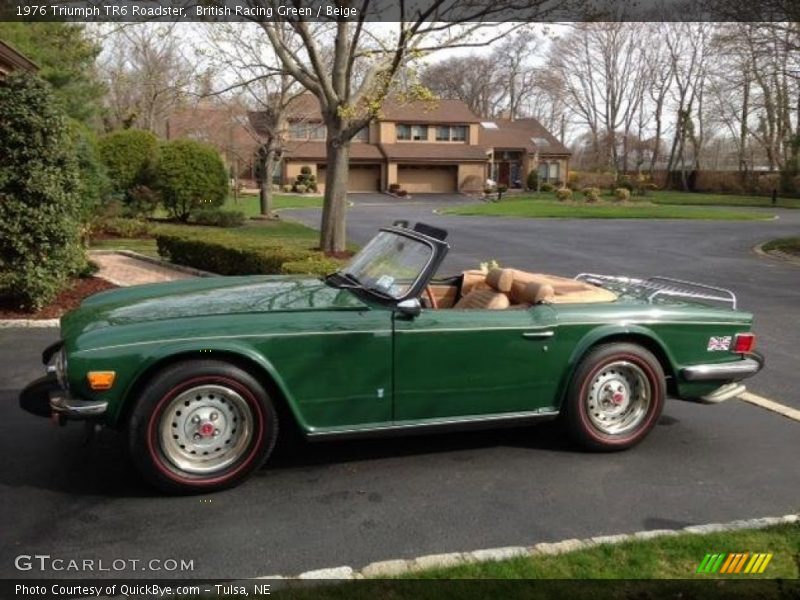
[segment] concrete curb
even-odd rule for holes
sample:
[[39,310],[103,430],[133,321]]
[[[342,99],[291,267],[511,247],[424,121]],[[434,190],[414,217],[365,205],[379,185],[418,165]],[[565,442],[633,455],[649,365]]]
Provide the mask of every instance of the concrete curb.
[[0,319],[0,329],[9,328],[58,328],[61,320],[57,319]]
[[764,242],[753,247],[753,251],[760,256],[764,258],[781,261],[800,266],[800,259],[788,253],[778,250],[772,250],[770,251],[764,250],[764,246],[770,242]]
[[[107,249],[103,250],[93,250],[89,251],[89,257],[96,254],[117,254],[125,256],[162,267],[168,269],[193,275],[200,277],[216,277],[218,274],[182,265],[178,265],[165,260],[145,255],[134,251],[126,250],[120,250]],[[115,282],[111,282],[117,285],[125,285]]]
[[346,580],[397,577],[428,569],[447,568],[469,564],[495,562],[514,558],[558,555],[601,545],[610,545],[647,540],[663,537],[690,534],[704,534],[752,529],[761,529],[775,525],[800,523],[800,514],[789,514],[781,517],[769,517],[720,523],[687,526],[681,529],[665,529],[640,531],[629,534],[606,535],[582,539],[569,539],[553,543],[538,543],[532,546],[517,546],[483,549],[467,552],[458,552],[420,556],[412,559],[398,559],[373,562],[358,571],[349,566],[341,566],[307,571],[294,576],[276,575],[259,577],[259,579],[303,580]]

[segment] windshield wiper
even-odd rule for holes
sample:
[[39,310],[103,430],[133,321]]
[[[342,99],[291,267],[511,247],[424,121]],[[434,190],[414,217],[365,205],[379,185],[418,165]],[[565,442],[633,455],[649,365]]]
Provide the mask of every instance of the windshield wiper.
[[354,275],[348,272],[340,272],[338,271],[330,276],[335,275],[342,279],[351,282],[352,285],[341,285],[338,287],[343,287],[349,289],[360,289],[389,300],[397,300],[394,297],[382,290],[374,286],[366,286]]
[[[354,289],[363,287],[356,278],[349,274],[336,271],[325,276],[324,281],[332,285],[337,288]],[[355,285],[345,285],[344,282],[349,280]],[[334,278],[338,278],[339,282],[334,284],[331,280]]]

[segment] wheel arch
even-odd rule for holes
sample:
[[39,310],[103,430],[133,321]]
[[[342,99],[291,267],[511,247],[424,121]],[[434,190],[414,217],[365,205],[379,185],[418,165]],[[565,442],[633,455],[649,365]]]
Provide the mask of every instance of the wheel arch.
[[676,373],[675,363],[668,349],[653,331],[645,327],[628,325],[623,327],[617,326],[605,326],[594,329],[585,335],[575,347],[569,359],[565,373],[559,384],[559,391],[557,396],[559,409],[564,406],[564,401],[571,381],[578,366],[585,356],[598,346],[613,343],[631,343],[641,346],[653,354],[663,369],[667,382],[668,393],[675,393]]
[[236,347],[226,347],[214,349],[182,347],[170,350],[161,350],[158,355],[150,358],[146,365],[134,377],[124,393],[120,409],[113,424],[118,428],[124,426],[129,420],[137,400],[138,395],[150,379],[161,370],[178,363],[199,359],[221,361],[240,368],[255,378],[265,389],[274,403],[281,420],[290,419],[297,428],[305,429],[304,422],[294,400],[274,366],[262,355],[246,348]]

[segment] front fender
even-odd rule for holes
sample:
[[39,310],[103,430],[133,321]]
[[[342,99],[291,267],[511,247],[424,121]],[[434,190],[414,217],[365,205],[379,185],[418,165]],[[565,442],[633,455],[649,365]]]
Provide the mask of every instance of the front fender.
[[[135,400],[135,396],[149,378],[161,368],[171,363],[183,360],[216,358],[221,360],[232,359],[250,366],[270,379],[281,393],[294,417],[302,428],[306,427],[292,394],[285,382],[269,359],[245,343],[235,340],[215,341],[213,350],[198,340],[182,340],[178,342],[132,348],[126,357],[121,351],[125,348],[120,348],[114,356],[104,355],[103,362],[107,364],[109,369],[121,371],[122,377],[117,379],[123,384],[114,396],[109,397],[109,408],[106,419],[110,426],[119,426]],[[121,365],[123,369],[117,369],[115,365]],[[98,361],[94,358],[93,365]]]

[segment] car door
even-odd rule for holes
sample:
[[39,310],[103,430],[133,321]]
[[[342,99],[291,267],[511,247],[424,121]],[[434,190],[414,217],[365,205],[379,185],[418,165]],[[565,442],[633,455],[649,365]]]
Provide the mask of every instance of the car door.
[[557,340],[555,311],[550,306],[541,305],[528,309],[488,310],[464,310],[458,309],[424,310],[415,318],[396,313],[393,322],[394,422],[532,411],[544,411],[554,406],[555,371],[552,367],[552,344]]

